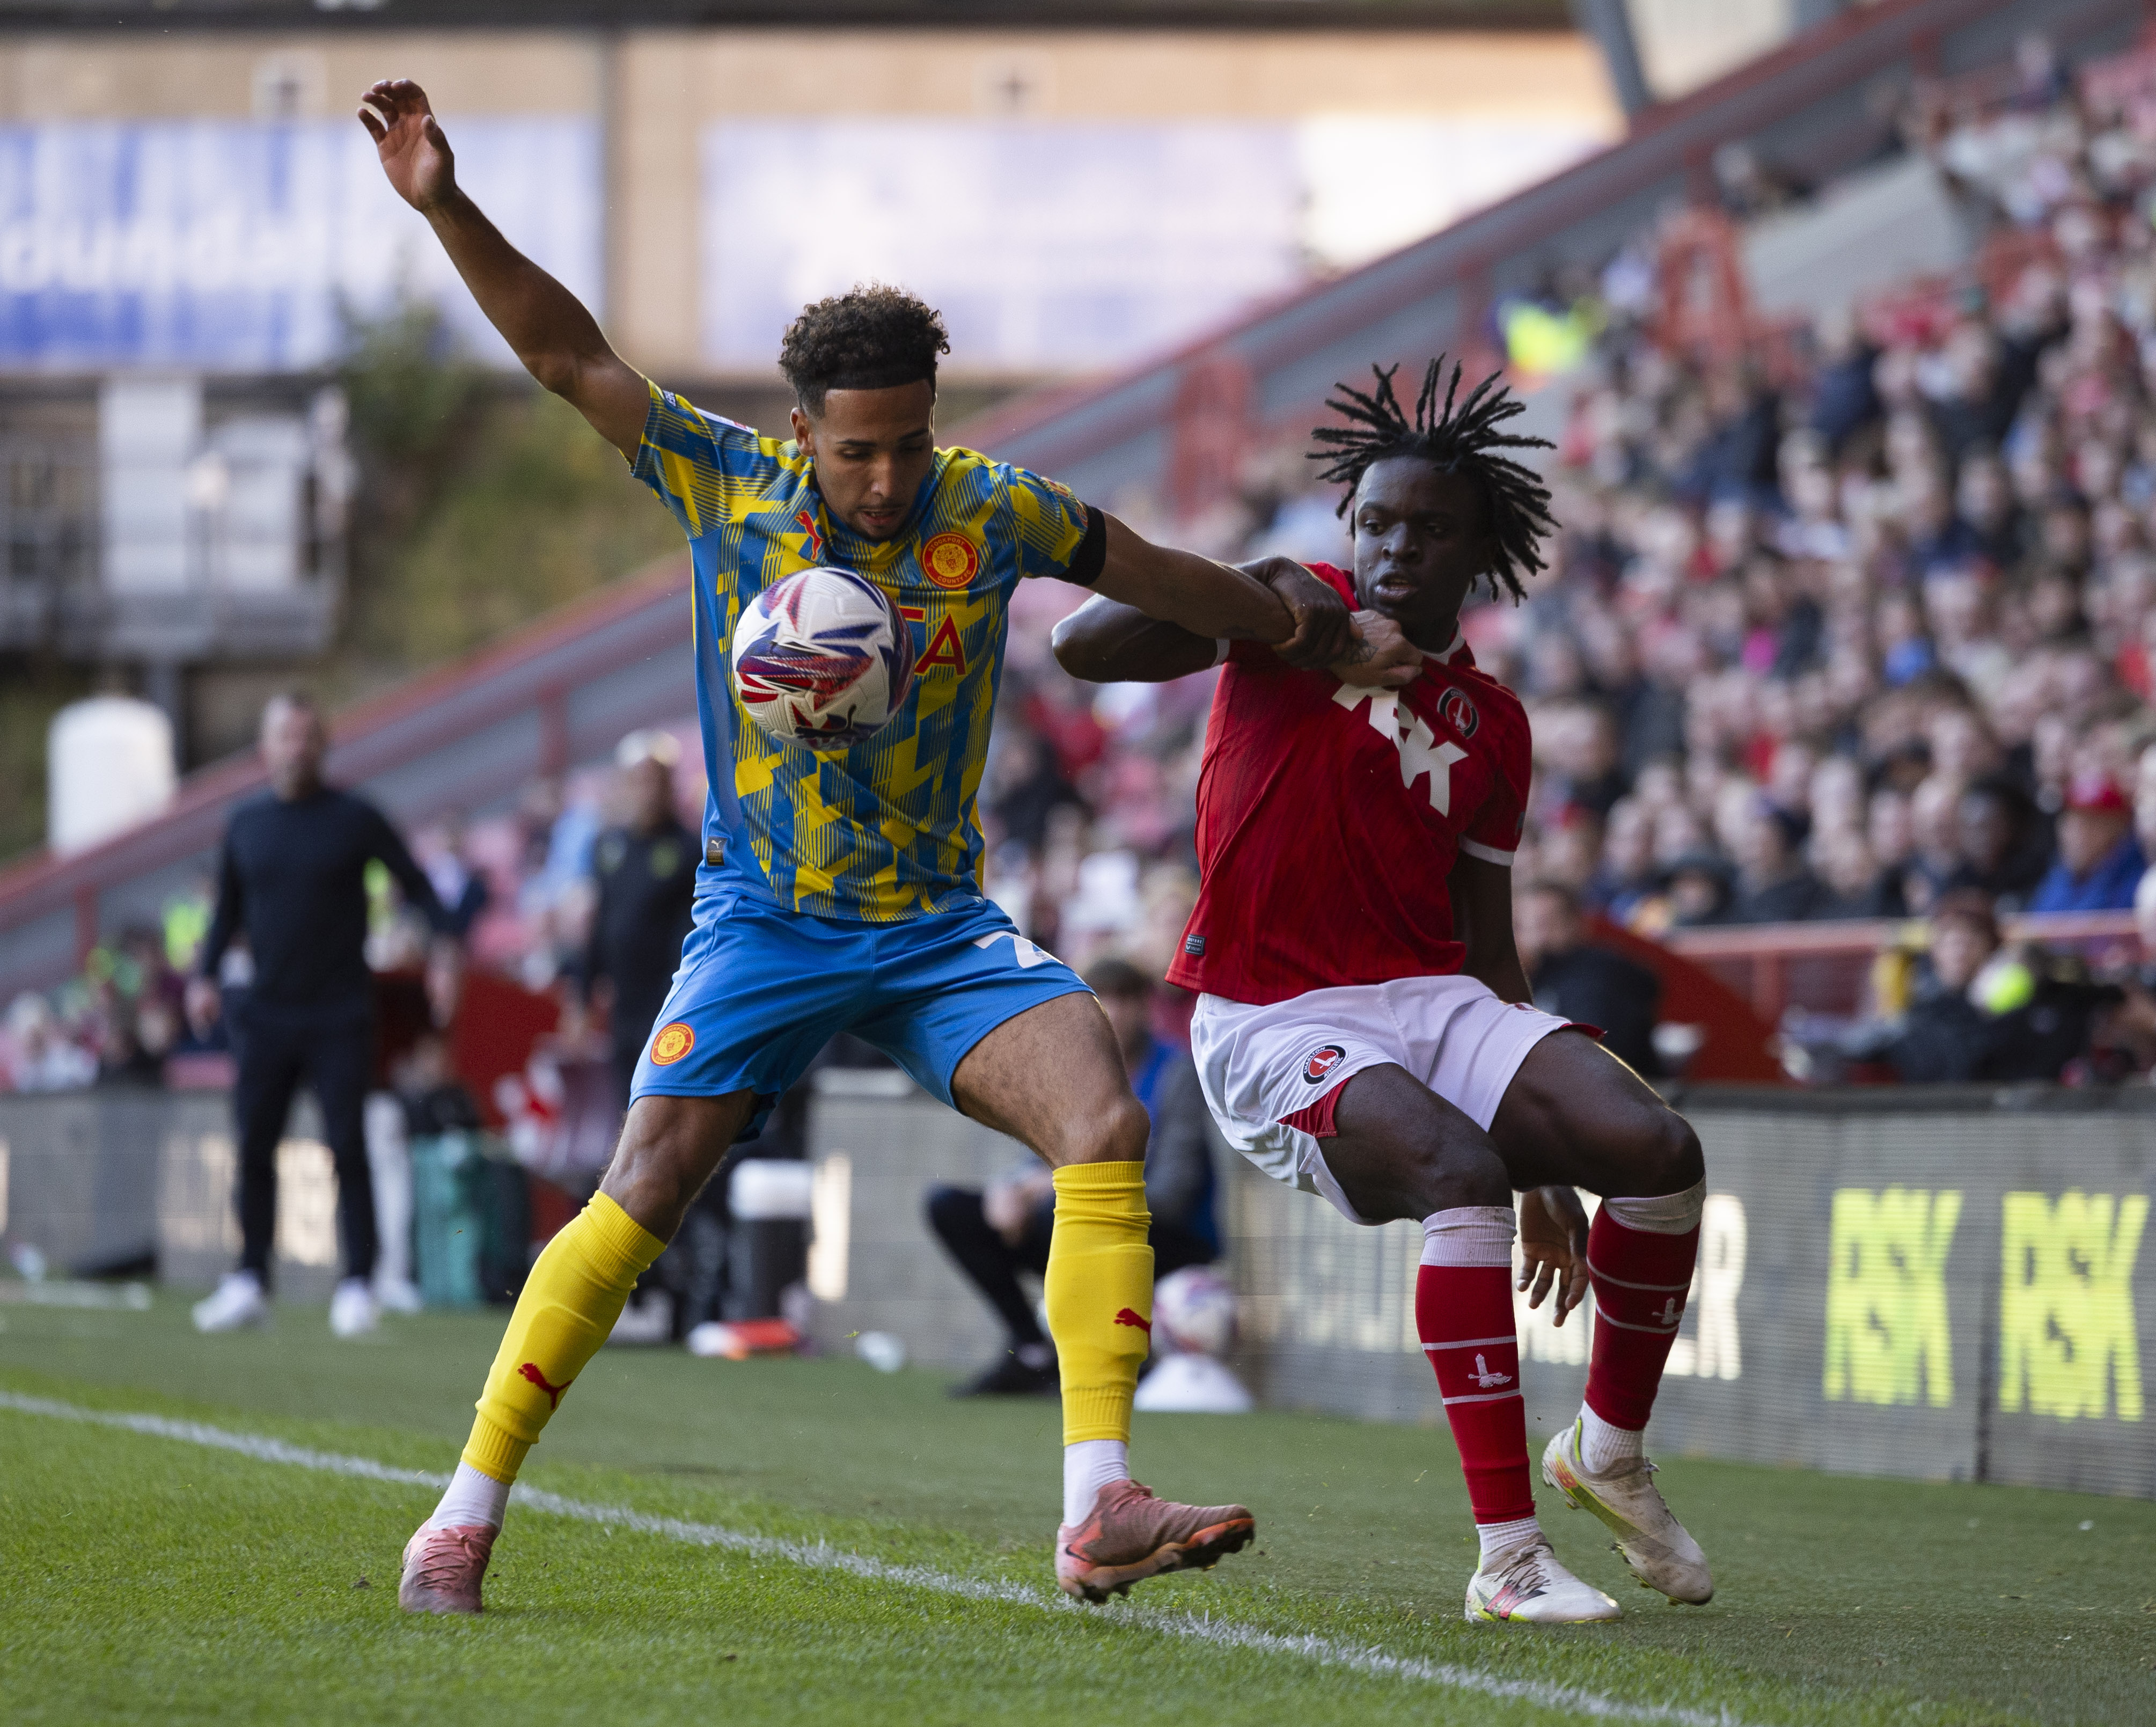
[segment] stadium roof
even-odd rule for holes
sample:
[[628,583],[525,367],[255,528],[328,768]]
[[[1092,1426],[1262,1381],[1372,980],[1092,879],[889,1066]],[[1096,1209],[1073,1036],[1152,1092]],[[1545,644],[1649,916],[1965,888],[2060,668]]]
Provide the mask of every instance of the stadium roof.
[[988,28],[1256,28],[1341,29],[1573,28],[1568,0],[0,0],[0,30],[171,30],[179,28],[298,29],[514,28],[524,29],[751,27],[763,28],[916,26]]

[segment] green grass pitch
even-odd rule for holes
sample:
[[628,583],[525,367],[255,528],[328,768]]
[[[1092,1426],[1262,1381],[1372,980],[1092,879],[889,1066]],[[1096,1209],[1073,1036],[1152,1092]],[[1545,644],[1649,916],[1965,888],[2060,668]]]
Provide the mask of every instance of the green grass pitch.
[[[607,1351],[585,1373],[526,1471],[528,1484],[580,1502],[704,1526],[672,1533],[514,1507],[478,1622],[415,1621],[395,1609],[398,1552],[434,1496],[425,1485],[331,1473],[150,1433],[0,1406],[0,1696],[9,1723],[254,1721],[942,1723],[1548,1723],[1580,1719],[1840,1723],[2156,1720],[2156,1505],[2015,1489],[1916,1486],[1676,1459],[1661,1479],[1714,1562],[1720,1593],[1707,1609],[1677,1609],[1628,1584],[1592,1521],[1544,1494],[1544,1520],[1563,1558],[1625,1605],[1617,1625],[1553,1630],[1465,1625],[1460,1598],[1474,1552],[1453,1451],[1444,1432],[1272,1412],[1240,1418],[1139,1416],[1132,1453],[1139,1477],[1173,1497],[1245,1499],[1259,1514],[1259,1543],[1210,1573],[1142,1585],[1128,1602],[1084,1611],[1050,1601],[1050,1546],[1058,1502],[1055,1406],[952,1403],[933,1374],[877,1375],[850,1360],[711,1364],[671,1352]],[[332,1343],[319,1309],[284,1308],[271,1332],[201,1339],[172,1296],[143,1313],[0,1306],[0,1393],[167,1419],[413,1471],[449,1468],[502,1316],[444,1315],[392,1322],[372,1341]],[[768,1538],[763,1546],[709,1545],[711,1526]]]

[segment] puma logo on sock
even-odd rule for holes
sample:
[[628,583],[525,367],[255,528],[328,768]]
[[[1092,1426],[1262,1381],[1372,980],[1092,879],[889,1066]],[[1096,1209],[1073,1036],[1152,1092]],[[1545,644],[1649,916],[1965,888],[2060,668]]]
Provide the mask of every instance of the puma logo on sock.
[[526,1361],[516,1369],[518,1375],[547,1394],[550,1399],[550,1409],[558,1410],[559,1397],[568,1389],[567,1384],[557,1386],[548,1381],[536,1364]]
[[1152,1328],[1151,1322],[1137,1314],[1133,1309],[1127,1307],[1119,1310],[1114,1317],[1113,1323],[1118,1325],[1132,1327],[1140,1329],[1149,1335]]

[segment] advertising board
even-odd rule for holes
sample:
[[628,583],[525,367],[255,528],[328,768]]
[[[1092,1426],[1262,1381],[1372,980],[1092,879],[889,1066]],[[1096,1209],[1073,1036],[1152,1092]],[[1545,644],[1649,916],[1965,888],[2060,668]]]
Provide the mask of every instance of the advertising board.
[[[1688,1112],[1707,1148],[1709,1186],[1698,1271],[1650,1429],[1656,1450],[1920,1479],[2007,1482],[2156,1498],[2156,1425],[2149,1421],[2145,1372],[2156,1354],[2156,1256],[2142,1252],[2156,1168],[2156,1112],[2053,1092],[2024,1099],[1873,1092],[1697,1097]],[[1255,1181],[1233,1186],[1237,1276],[1266,1401],[1393,1419],[1438,1420],[1436,1392],[1414,1330],[1411,1288],[1421,1238],[1412,1224],[1359,1230],[1307,1196]],[[1584,1382],[1594,1319],[1582,1312],[1558,1329],[1518,1299],[1525,1390],[1534,1431],[1570,1420]]]
[[[506,347],[485,324],[424,224],[388,186],[371,141],[353,121],[279,122],[204,121],[48,123],[0,126],[0,366],[51,370],[142,368],[261,372],[310,369],[336,357],[347,311],[377,311],[401,294],[436,301],[475,352],[494,364],[514,363]],[[588,118],[552,116],[446,118],[455,139],[459,178],[517,244],[595,307],[602,285],[598,130]]]

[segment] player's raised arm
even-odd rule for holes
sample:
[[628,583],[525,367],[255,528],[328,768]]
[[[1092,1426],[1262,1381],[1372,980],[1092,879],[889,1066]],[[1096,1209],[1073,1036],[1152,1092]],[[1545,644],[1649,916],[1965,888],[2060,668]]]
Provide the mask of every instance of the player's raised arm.
[[375,141],[386,175],[399,195],[425,216],[481,309],[539,383],[575,405],[601,434],[633,460],[637,453],[651,397],[645,380],[613,352],[593,316],[566,288],[513,248],[455,182],[454,155],[421,88],[408,79],[378,81],[365,93],[357,116]]

